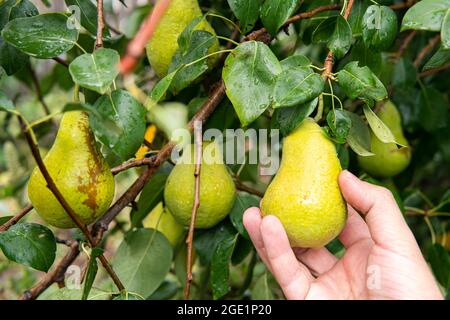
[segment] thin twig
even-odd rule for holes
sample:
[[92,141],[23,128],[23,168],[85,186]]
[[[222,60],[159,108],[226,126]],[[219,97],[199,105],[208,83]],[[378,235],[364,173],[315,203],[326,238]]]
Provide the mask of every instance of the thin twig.
[[97,32],[95,46],[96,48],[100,48],[103,47],[103,35],[104,25],[103,6],[103,0],[97,0]]
[[189,299],[190,290],[190,286],[193,278],[192,273],[192,262],[193,240],[196,217],[198,209],[200,205],[200,177],[201,173],[202,153],[202,130],[201,121],[195,124],[194,134],[195,138],[195,147],[196,149],[194,153],[195,165],[194,176],[195,182],[194,201],[192,209],[191,218],[188,235],[186,240],[187,248],[187,262],[186,279],[184,291],[184,299],[187,300]]
[[[95,248],[94,240],[87,227],[80,219],[61,193],[49,173],[44,163],[39,150],[29,130],[21,117],[18,117],[21,127],[37,165],[47,184],[47,186],[72,220],[83,233],[91,246]],[[104,256],[100,254],[99,259],[103,266],[109,274],[120,291],[125,289],[123,285],[113,270]]]
[[6,231],[11,227],[14,225],[28,213],[33,209],[33,206],[30,204],[28,204],[19,212],[10,219],[7,222],[0,226],[0,232],[2,232]]
[[435,68],[422,72],[419,75],[419,77],[425,77],[436,74],[437,73],[444,71],[450,68],[450,63],[447,64],[436,68]]
[[66,67],[67,69],[69,65],[69,63],[63,59],[59,57],[55,57],[51,59],[53,59],[53,60],[62,65]]
[[397,52],[395,53],[394,58],[395,60],[399,60],[401,58],[411,42],[417,34],[417,30],[412,30],[404,39],[399,48]]
[[235,185],[238,190],[246,192],[257,196],[261,198],[264,196],[264,193],[260,191],[246,185],[241,181],[239,179],[235,179]]
[[430,52],[440,41],[441,37],[440,34],[437,34],[437,35],[430,39],[428,43],[419,53],[416,58],[414,62],[415,67],[419,67],[422,61]]
[[39,81],[35,72],[30,64],[28,64],[28,68],[34,85],[36,92],[38,98],[43,108],[46,115],[50,115],[50,111],[48,106],[45,101],[44,97],[42,93],[41,87]]

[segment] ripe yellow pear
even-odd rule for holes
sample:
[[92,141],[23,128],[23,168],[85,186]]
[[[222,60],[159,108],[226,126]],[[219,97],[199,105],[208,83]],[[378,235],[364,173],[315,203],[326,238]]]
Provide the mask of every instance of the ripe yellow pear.
[[[163,77],[167,74],[173,57],[179,47],[178,42],[178,36],[182,33],[192,20],[202,16],[201,10],[197,0],[171,0],[169,7],[160,21],[146,48],[148,60],[158,76]],[[215,35],[215,31],[204,18],[195,28],[195,30],[203,30]],[[219,46],[218,39],[210,49],[210,53],[218,50]],[[210,63],[215,61],[210,59]]]
[[143,226],[146,228],[150,228],[155,229],[162,233],[169,241],[174,247],[180,242],[184,233],[184,227],[177,222],[167,208],[164,208],[161,201],[147,216],[143,221]]
[[402,172],[409,164],[411,160],[411,150],[408,142],[404,136],[402,129],[401,117],[396,107],[392,102],[388,100],[382,103],[377,113],[378,116],[386,125],[390,129],[398,143],[406,147],[399,147],[394,143],[384,143],[381,141],[371,131],[371,152],[376,155],[366,157],[358,156],[358,161],[362,169],[369,174],[375,177],[385,178],[394,176]]
[[[203,153],[200,178],[200,205],[196,215],[195,228],[211,228],[224,219],[231,209],[234,203],[236,192],[234,182],[223,162],[222,155],[216,143],[209,143],[205,142],[203,145]],[[183,155],[170,174],[167,180],[164,193],[165,203],[167,207],[178,222],[185,226],[190,224],[191,216],[195,195],[195,182],[194,173],[195,169],[194,154],[194,146],[189,146],[184,149]]]
[[[72,111],[64,114],[54,144],[44,159],[46,167],[59,190],[65,199],[83,223],[90,224],[105,213],[113,199],[115,187],[113,176],[108,165],[99,151],[93,134],[89,126],[88,114],[80,111]],[[46,182],[40,170],[36,167],[32,173],[28,185],[28,191],[29,199],[40,216],[51,225],[62,228],[71,228],[76,226],[47,186]]]
[[262,200],[261,208],[263,215],[273,215],[279,218],[286,231],[292,247],[317,248],[324,246],[338,235],[344,227],[347,214],[346,204],[341,195],[338,183],[338,176],[342,169],[334,145],[325,135],[320,126],[311,119],[307,117],[299,127],[284,139],[283,146],[283,154],[279,171],[269,186]]

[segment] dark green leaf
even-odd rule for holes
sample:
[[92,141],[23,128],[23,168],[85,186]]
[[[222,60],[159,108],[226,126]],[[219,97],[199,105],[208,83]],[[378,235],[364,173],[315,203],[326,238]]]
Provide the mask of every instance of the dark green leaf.
[[170,299],[175,296],[179,288],[179,286],[176,282],[170,281],[165,280],[160,286],[151,296],[146,299],[149,300],[166,300]]
[[352,126],[347,137],[347,141],[352,150],[356,153],[361,156],[370,156],[374,155],[371,151],[371,142],[370,131],[368,127],[365,123],[361,118],[361,117],[353,113],[346,111],[344,111],[351,120]]
[[206,265],[210,264],[217,247],[223,241],[232,237],[236,234],[236,231],[227,219],[212,228],[207,230],[200,230],[196,231],[194,238],[194,247],[202,265]]
[[438,282],[445,288],[449,287],[450,281],[450,259],[448,254],[444,247],[438,244],[434,244],[429,248],[428,255],[428,261],[429,261],[434,274]]
[[173,80],[179,69],[176,70],[170,73],[156,83],[152,90],[150,94],[150,98],[156,103],[157,103],[163,100],[166,96],[167,92],[171,86]]
[[233,207],[230,212],[230,219],[233,225],[240,234],[249,240],[248,234],[243,224],[243,215],[245,210],[251,207],[259,207],[260,198],[256,196],[242,192],[239,192]]
[[295,54],[295,55],[290,56],[280,62],[283,71],[285,71],[291,68],[300,67],[308,67],[312,64],[309,58],[303,55],[299,54]]
[[372,105],[372,100],[381,101],[387,97],[387,93],[386,89],[379,79],[378,79],[368,67],[359,67],[357,61],[352,61],[345,66],[341,71],[339,71],[337,76],[340,86],[348,97],[352,99],[359,98]]
[[337,144],[336,147],[339,160],[340,160],[341,166],[344,169],[348,169],[350,160],[349,150],[348,149],[345,145]]
[[365,45],[369,48],[377,50],[387,50],[392,46],[397,34],[397,17],[393,10],[386,6],[371,5],[367,9],[363,18],[363,38]]
[[17,18],[29,17],[34,16],[39,14],[39,13],[35,5],[31,2],[27,0],[5,0],[0,5],[0,31],[3,29],[7,22]]
[[406,13],[403,18],[401,30],[402,31],[410,29],[422,30],[435,31],[440,31],[441,29],[444,17],[450,7],[450,0],[422,0],[410,8]]
[[218,299],[220,298],[230,291],[229,278],[229,267],[231,258],[238,236],[237,234],[229,237],[220,242],[215,251],[211,263],[211,277],[210,281],[213,292],[213,298]]
[[11,21],[5,26],[2,32],[2,37],[6,41],[20,50],[33,57],[46,59],[56,57],[69,50],[75,45],[78,37],[78,32],[76,29],[68,28],[68,19],[66,15],[59,13],[49,13],[36,16],[23,18],[18,18]]
[[95,50],[93,54],[86,53],[78,57],[70,63],[69,68],[70,73],[75,83],[79,84],[80,86],[97,92],[101,94],[105,93],[111,85],[119,72],[118,66],[120,58],[119,54],[115,50],[103,48],[99,48],[101,49]]
[[246,257],[252,252],[254,248],[253,243],[249,240],[240,235],[239,235],[232,255],[231,260],[232,265],[237,265],[243,262]]
[[92,287],[93,284],[98,271],[97,257],[99,257],[102,253],[103,255],[103,249],[99,248],[93,248],[90,257],[84,283],[82,296],[81,300],[87,300],[91,291]]
[[13,226],[4,232],[0,233],[0,247],[7,258],[12,261],[29,266],[37,270],[47,272],[54,262],[56,249],[56,243],[53,233],[46,227],[38,224],[30,223],[20,223]]
[[269,47],[260,42],[250,41],[240,45],[227,57],[222,75],[225,82],[227,95],[231,102],[243,126],[246,126],[258,118],[271,104],[271,95],[276,77],[281,71],[280,63]]
[[353,36],[355,37],[360,36],[362,35],[362,31],[363,17],[370,2],[367,0],[361,0],[359,1],[355,1],[352,8],[351,12],[348,18],[348,22],[351,28]]
[[[94,105],[94,107],[102,117],[92,117],[90,123],[98,139],[124,161],[133,156],[143,142],[146,126],[146,118],[145,120],[146,111],[142,105],[134,99],[132,95],[126,91],[122,90],[113,91],[110,96],[102,96]],[[103,124],[105,119],[115,122],[121,130],[120,135],[112,134],[109,130],[105,132]]]
[[392,84],[397,87],[404,86],[412,86],[415,84],[417,76],[417,71],[415,67],[411,61],[407,59],[402,57],[396,62],[392,78]]
[[317,97],[322,93],[324,86],[323,78],[318,74],[313,72],[311,68],[307,67],[297,67],[284,70],[278,76],[275,84],[273,97],[274,101],[273,106],[274,108],[287,107],[291,107],[303,104]]
[[275,110],[272,116],[271,127],[274,129],[279,129],[282,135],[286,136],[298,127],[302,121],[313,113],[317,106],[318,98],[310,101],[305,104],[294,107],[284,108],[279,108]]
[[[76,18],[80,19],[81,25],[91,34],[95,36],[97,33],[97,7],[92,1],[88,0],[64,0],[68,8],[73,14]],[[109,36],[109,33],[107,25],[103,30],[103,36]]]
[[440,92],[433,88],[430,87],[426,88],[422,88],[419,100],[420,112],[419,110],[420,122],[424,129],[430,132],[442,128],[447,124],[448,112],[448,104],[445,100],[444,96]]
[[[169,68],[169,74],[179,69],[181,69],[175,73],[174,77],[171,83],[171,88],[174,93],[178,93],[183,89],[187,87],[202,75],[208,70],[208,59],[197,61],[208,54],[208,50],[212,47],[217,40],[214,35],[206,31],[197,30],[192,32],[188,48],[186,52],[182,52],[181,47],[175,54]],[[190,64],[194,62],[197,63]],[[185,66],[189,64],[192,65]]]
[[359,40],[352,46],[350,59],[353,61],[358,61],[361,67],[367,66],[374,74],[378,75],[381,73],[383,65],[381,52],[376,51],[366,48],[362,40]]
[[10,219],[14,217],[12,216],[4,216],[0,217],[0,226],[4,224],[10,220]]
[[153,229],[145,229],[141,228],[128,233],[116,252],[113,262],[113,267],[115,271],[127,290],[138,294],[145,297],[149,296],[161,285],[170,269],[173,254],[173,250],[167,239],[159,232]]
[[150,180],[144,187],[142,191],[139,199],[137,203],[137,211],[132,210],[131,222],[132,228],[140,227],[142,221],[147,215],[150,211],[153,208],[162,200],[165,183],[168,177],[168,173],[163,171],[158,171]]
[[423,68],[424,71],[439,67],[444,65],[450,62],[450,49],[446,50],[442,46],[428,61]]
[[267,29],[272,36],[276,35],[279,29],[294,12],[296,9],[298,4],[298,0],[266,0],[261,8],[261,19],[263,24]]
[[348,113],[338,109],[329,112],[327,116],[327,122],[337,142],[340,144],[344,144],[349,133],[352,126],[352,123]]
[[[350,49],[352,42],[352,32],[350,26],[346,20],[340,15],[328,18],[324,21],[317,27],[312,36],[312,41],[315,43],[327,43],[327,47],[333,52],[334,56],[338,59],[342,58],[348,51]],[[331,29],[333,31],[331,34]]]
[[240,29],[244,34],[252,30],[257,20],[258,20],[261,6],[264,0],[227,0],[230,7],[233,12],[238,19],[240,23]]

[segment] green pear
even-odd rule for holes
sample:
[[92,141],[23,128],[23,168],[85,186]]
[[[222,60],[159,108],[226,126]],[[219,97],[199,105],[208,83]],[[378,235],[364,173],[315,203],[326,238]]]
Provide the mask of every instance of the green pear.
[[177,222],[167,208],[164,208],[161,201],[147,216],[143,221],[143,226],[146,228],[150,228],[155,229],[162,233],[169,241],[174,247],[180,242],[184,233],[184,227]]
[[[93,134],[89,126],[88,114],[80,111],[65,112],[61,122],[60,127],[53,146],[44,158],[44,163],[49,173],[62,195],[83,223],[90,224],[105,213],[113,199],[115,187],[114,178],[110,171],[110,168],[99,151]],[[32,173],[28,185],[28,195],[31,202],[38,213],[45,221],[54,226],[61,228],[72,228],[76,226],[54,195],[47,187],[47,184],[40,170],[36,167]]]
[[[178,42],[178,38],[192,20],[202,16],[201,10],[197,0],[172,0],[169,5],[164,15],[161,19],[146,48],[147,56],[150,63],[156,74],[160,77],[167,75],[172,59],[179,47]],[[195,30],[202,30],[210,33],[216,35],[215,31],[204,18],[195,28]],[[210,49],[210,53],[217,51],[219,48],[219,43],[217,39],[216,42]],[[215,59],[213,58],[208,61],[212,64]]]
[[[236,192],[234,182],[223,162],[222,155],[218,146],[215,142],[209,143],[205,142],[203,145],[203,153],[201,166],[200,183],[200,205],[197,211],[195,223],[195,227],[202,229],[211,228],[224,219],[231,209],[234,203]],[[164,193],[165,204],[176,220],[186,227],[190,224],[195,195],[195,179],[194,174],[195,168],[194,153],[195,151],[193,146],[189,146],[184,149],[183,155],[170,174],[167,180]]]
[[411,150],[408,142],[404,136],[402,129],[401,117],[396,107],[392,102],[388,100],[379,105],[379,109],[377,112],[378,117],[384,122],[394,135],[396,142],[404,146],[399,148],[395,143],[384,143],[378,139],[371,130],[371,152],[376,155],[366,157],[358,156],[358,161],[361,168],[369,174],[375,177],[383,178],[392,177],[402,172],[409,164],[411,160]]
[[298,128],[285,138],[283,144],[282,159],[279,170],[267,190],[262,200],[261,207],[263,216],[272,215],[278,217],[285,229],[292,247],[315,248],[323,247],[338,235],[345,225],[347,214],[346,204],[342,197],[338,184],[338,176],[342,169],[334,145],[326,136],[319,125],[315,123],[313,119],[306,118]]

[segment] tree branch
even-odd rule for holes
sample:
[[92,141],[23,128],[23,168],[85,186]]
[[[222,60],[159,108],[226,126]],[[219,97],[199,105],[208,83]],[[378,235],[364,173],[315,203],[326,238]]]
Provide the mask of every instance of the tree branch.
[[441,37],[440,34],[437,34],[437,35],[430,39],[428,43],[419,53],[416,58],[414,62],[415,67],[419,67],[422,61],[430,52],[440,41]]
[[444,71],[448,69],[450,69],[450,63],[447,64],[436,68],[435,68],[422,72],[419,75],[419,77],[425,77],[436,74],[437,73]]
[[35,72],[30,64],[28,64],[28,68],[34,85],[38,99],[40,102],[43,108],[46,115],[50,115],[50,111],[47,105],[43,96],[39,81]]
[[191,219],[189,229],[188,236],[186,240],[187,248],[187,254],[186,279],[184,291],[184,299],[189,300],[190,286],[193,278],[192,273],[192,262],[193,240],[195,226],[195,222],[198,209],[200,205],[200,177],[201,173],[202,153],[202,126],[197,126],[196,122],[194,131],[195,137],[195,145],[196,151],[194,152],[195,164],[194,176],[195,182],[194,201],[191,215]]
[[30,204],[28,204],[19,212],[13,217],[5,223],[4,224],[0,226],[0,232],[2,232],[6,231],[11,227],[14,225],[28,213],[33,209],[33,206]]
[[103,35],[104,25],[103,6],[103,0],[97,0],[97,32],[95,46],[96,48],[100,48],[103,47]]
[[398,60],[401,58],[411,42],[413,40],[417,33],[417,30],[412,30],[404,39],[399,48],[399,49],[394,56],[395,61],[396,60]]

